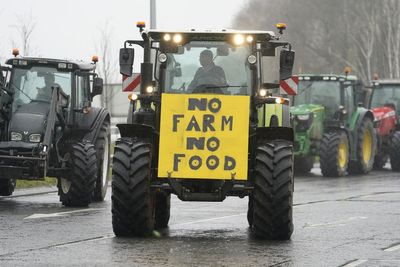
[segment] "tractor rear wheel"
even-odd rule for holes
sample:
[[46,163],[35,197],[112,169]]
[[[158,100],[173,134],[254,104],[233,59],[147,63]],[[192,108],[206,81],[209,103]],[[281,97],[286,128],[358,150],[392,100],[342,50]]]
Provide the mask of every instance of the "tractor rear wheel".
[[400,171],[400,131],[396,131],[393,135],[391,139],[391,140],[390,161],[392,170],[397,172]]
[[150,187],[151,167],[151,145],[143,141],[131,138],[122,138],[117,142],[113,159],[112,186],[112,220],[113,230],[116,236],[144,236],[152,234],[155,224],[155,193],[151,191]]
[[297,174],[306,174],[310,172],[313,166],[314,162],[314,157],[309,156],[307,157],[303,157],[295,158],[294,163],[294,173]]
[[168,223],[170,218],[171,193],[168,193],[161,192],[156,194],[155,215],[155,228],[158,229],[162,229],[168,227]]
[[329,132],[324,134],[322,138],[320,150],[320,165],[322,173],[325,177],[336,177],[345,175],[347,168],[349,160],[349,144],[348,139],[346,133],[338,131],[339,132]]
[[75,207],[88,206],[91,202],[97,170],[97,164],[96,151],[94,145],[89,142],[79,142],[74,144],[70,147],[69,151],[65,157],[68,161],[66,165],[70,167],[70,171],[67,177],[59,177],[58,182],[58,190],[61,203],[66,206]]
[[358,129],[356,148],[357,161],[350,161],[348,171],[351,174],[365,174],[371,171],[374,165],[374,161],[376,150],[376,136],[372,120],[368,118],[365,118]]
[[100,129],[99,135],[95,143],[95,147],[97,154],[97,161],[98,165],[97,176],[95,184],[93,200],[96,201],[103,201],[106,195],[108,186],[108,180],[110,164],[110,147],[111,143],[110,138],[110,130],[109,123],[104,122]]
[[251,228],[256,237],[264,239],[282,240],[286,240],[290,239],[293,229],[292,208],[293,210],[293,149],[290,143],[283,141],[277,141],[258,146],[256,152],[256,156],[253,198],[253,214],[250,218],[252,223]]
[[13,192],[15,188],[16,184],[16,180],[14,179],[0,179],[0,196],[8,196],[12,195]]

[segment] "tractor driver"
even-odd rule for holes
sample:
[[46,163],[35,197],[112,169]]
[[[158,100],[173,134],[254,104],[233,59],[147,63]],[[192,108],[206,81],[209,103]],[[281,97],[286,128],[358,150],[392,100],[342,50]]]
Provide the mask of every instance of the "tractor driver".
[[227,86],[226,78],[224,70],[213,62],[213,54],[211,50],[203,50],[200,54],[200,58],[199,58],[201,66],[196,72],[194,78],[190,84],[189,83],[188,89],[192,91],[201,85],[208,85],[223,86]]
[[36,97],[37,100],[48,101],[50,101],[52,96],[52,87],[60,87],[59,85],[55,83],[55,78],[53,73],[50,73],[48,72],[44,74],[44,78],[45,86],[40,88],[37,88],[38,90]]

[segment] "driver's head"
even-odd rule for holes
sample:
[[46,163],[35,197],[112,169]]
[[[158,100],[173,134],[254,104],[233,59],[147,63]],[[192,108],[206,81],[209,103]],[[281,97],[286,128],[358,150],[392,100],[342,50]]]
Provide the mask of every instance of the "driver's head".
[[208,66],[213,63],[213,54],[211,50],[203,50],[200,54],[200,63],[203,67]]
[[50,73],[46,73],[44,76],[46,86],[50,86],[54,84],[55,81],[54,74]]

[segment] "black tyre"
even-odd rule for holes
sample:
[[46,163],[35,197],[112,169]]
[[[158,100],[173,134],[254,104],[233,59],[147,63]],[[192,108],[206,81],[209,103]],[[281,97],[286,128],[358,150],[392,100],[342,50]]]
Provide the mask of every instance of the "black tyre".
[[91,203],[97,171],[97,166],[96,151],[94,145],[89,142],[79,142],[70,146],[69,151],[65,157],[68,159],[67,166],[71,169],[66,177],[59,177],[58,182],[58,190],[61,203],[66,206],[77,207],[86,206]]
[[391,139],[390,159],[391,167],[392,170],[398,172],[400,171],[400,131],[396,131],[393,135]]
[[144,236],[152,234],[155,224],[155,193],[150,190],[151,160],[151,146],[146,142],[130,138],[124,138],[117,141],[114,152],[113,162],[112,183],[112,220],[113,230],[116,236]]
[[329,132],[324,134],[322,138],[320,150],[320,165],[323,176],[328,177],[335,177],[344,176],[347,170],[349,159],[349,144],[348,139],[346,133],[337,131],[339,132]]
[[248,205],[247,218],[249,226],[252,227],[253,223],[254,207],[254,201],[252,196],[249,196]]
[[292,208],[293,210],[293,151],[292,146],[287,142],[278,141],[264,145],[257,146],[253,198],[253,209],[252,224],[251,228],[256,237],[264,239],[283,240],[290,239],[293,229]]
[[356,143],[356,151],[357,161],[350,161],[348,171],[351,174],[365,174],[371,171],[374,165],[374,160],[376,152],[376,135],[372,120],[369,118],[365,118],[362,122],[360,126],[357,131],[358,131]]
[[168,227],[168,223],[170,218],[171,194],[163,193],[165,192],[161,192],[156,194],[155,215],[155,228],[160,229],[162,229]]
[[95,143],[95,147],[97,154],[97,164],[98,162],[97,170],[97,174],[94,191],[93,200],[96,201],[103,201],[106,195],[108,186],[108,181],[110,165],[110,147],[111,143],[110,136],[110,130],[109,123],[104,122],[100,130],[99,135]]
[[14,191],[16,184],[16,180],[14,179],[0,179],[0,196],[11,196]]
[[313,167],[314,161],[314,157],[308,156],[310,157],[296,157],[294,161],[294,173],[297,174],[306,174],[310,172]]

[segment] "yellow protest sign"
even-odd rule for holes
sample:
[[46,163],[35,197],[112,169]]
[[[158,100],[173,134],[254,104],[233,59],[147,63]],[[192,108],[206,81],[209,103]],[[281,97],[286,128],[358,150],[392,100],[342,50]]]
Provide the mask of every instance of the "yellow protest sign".
[[158,176],[162,178],[215,179],[229,179],[246,180],[248,168],[248,145],[249,111],[250,100],[249,96],[214,95],[192,94],[163,94],[162,98],[159,153]]

